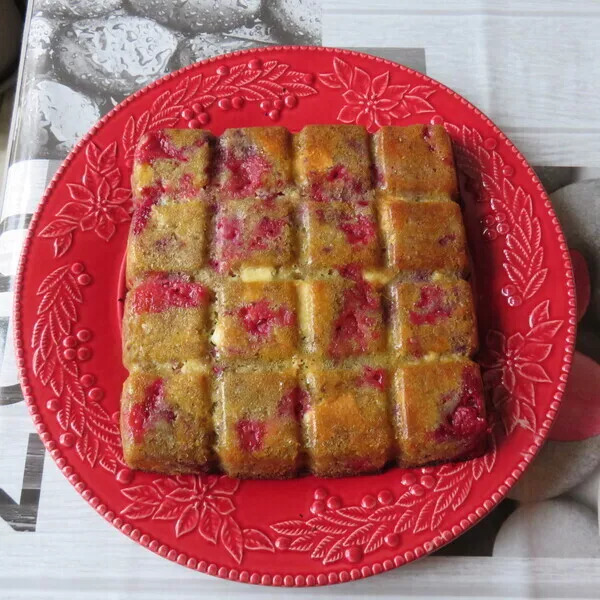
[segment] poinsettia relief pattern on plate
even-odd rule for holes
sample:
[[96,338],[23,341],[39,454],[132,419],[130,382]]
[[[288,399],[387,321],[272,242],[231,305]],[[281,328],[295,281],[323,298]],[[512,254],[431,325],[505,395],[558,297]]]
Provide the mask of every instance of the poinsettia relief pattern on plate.
[[[300,586],[344,582],[401,566],[442,546],[491,511],[534,456],[547,433],[564,389],[574,343],[575,303],[568,251],[544,191],[521,155],[487,118],[449,89],[423,75],[381,59],[343,50],[283,47],[238,52],[189,67],[139,91],[111,112],[81,141],[56,174],[31,224],[19,273],[15,314],[17,358],[26,400],[37,429],[50,454],[84,499],[123,533],[162,556],[199,571],[244,582]],[[206,475],[171,477],[130,471],[123,462],[119,432],[119,394],[125,373],[120,364],[120,274],[131,211],[130,177],[134,145],[142,134],[165,127],[207,127],[217,135],[230,125],[269,125],[277,122],[296,132],[309,122],[357,123],[373,131],[386,124],[443,123],[453,139],[472,254],[482,347],[480,355],[490,407],[488,452],[478,459],[415,469],[390,469],[379,475],[326,481],[308,477],[285,481],[241,481]]]

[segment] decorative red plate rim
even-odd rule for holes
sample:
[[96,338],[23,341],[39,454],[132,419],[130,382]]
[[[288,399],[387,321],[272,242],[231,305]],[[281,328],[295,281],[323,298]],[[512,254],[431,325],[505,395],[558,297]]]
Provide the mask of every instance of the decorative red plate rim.
[[[522,155],[499,128],[478,109],[444,85],[418,72],[385,59],[349,50],[319,47],[278,46],[251,49],[211,58],[171,73],[131,95],[102,118],[76,145],[54,175],[33,217],[24,243],[16,280],[14,307],[14,341],[20,380],[25,400],[40,438],[62,472],[91,506],[108,521],[127,535],[162,556],[195,569],[227,579],[269,585],[302,586],[343,582],[372,575],[405,564],[423,556],[449,542],[477,522],[497,505],[540,449],[560,405],[573,355],[576,328],[574,283],[569,253],[564,237],[549,200],[539,180]],[[560,250],[563,272],[555,276],[565,281],[566,297],[564,347],[558,381],[551,381],[553,390],[547,394],[551,399],[543,421],[535,430],[531,444],[512,460],[512,466],[503,482],[492,492],[479,500],[477,507],[449,529],[439,530],[440,534],[410,548],[403,548],[401,553],[389,551],[391,558],[382,561],[362,560],[358,568],[323,568],[316,562],[311,574],[274,574],[259,570],[246,571],[216,564],[181,553],[143,532],[143,527],[133,526],[109,509],[81,477],[61,452],[48,429],[33,393],[32,382],[35,378],[25,358],[26,343],[23,337],[23,309],[26,300],[21,296],[30,248],[44,209],[70,163],[77,157],[82,149],[109,120],[136,99],[168,81],[194,69],[234,58],[260,56],[289,51],[304,54],[330,54],[334,57],[357,58],[404,71],[428,85],[453,97],[486,123],[499,140],[507,144],[535,187],[554,229]],[[543,311],[542,302],[532,312],[529,318],[531,327],[534,311]],[[541,205],[536,202],[536,208],[541,211]]]

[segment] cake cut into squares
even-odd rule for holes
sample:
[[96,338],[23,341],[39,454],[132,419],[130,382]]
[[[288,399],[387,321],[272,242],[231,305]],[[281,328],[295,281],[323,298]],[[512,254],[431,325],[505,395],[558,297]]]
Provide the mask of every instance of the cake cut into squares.
[[290,358],[298,349],[297,296],[295,283],[291,281],[253,282],[231,281],[224,284],[219,294],[217,310],[218,314],[216,327],[212,339],[220,358],[237,358],[241,359],[256,358],[272,360]]
[[143,207],[138,208],[133,216],[127,251],[127,280],[131,283],[137,278],[147,273],[160,271],[165,272],[184,272],[193,273],[205,264],[205,233],[207,217],[205,201],[189,201],[181,204],[150,205],[147,209]]
[[241,198],[258,196],[267,197],[283,193],[292,180],[291,138],[288,130],[282,127],[250,127],[237,129],[228,129],[221,135],[217,160],[217,180],[220,190],[231,198]]
[[371,187],[371,166],[369,150],[369,139],[366,131],[363,127],[348,125],[309,125],[304,127],[300,133],[296,134],[294,142],[295,150],[295,169],[298,182],[310,199],[316,201],[343,200],[361,200]]
[[386,349],[386,330],[384,322],[381,294],[378,287],[362,278],[360,274],[351,273],[352,278],[310,281],[301,283],[302,305],[302,327],[309,352],[317,356],[339,359],[352,356],[376,353]]
[[473,296],[465,277],[469,267],[465,230],[457,198],[458,190],[450,137],[441,126],[383,127],[375,136],[355,125],[309,125],[295,135],[281,127],[229,128],[217,140],[208,131],[167,129],[143,135],[134,154],[132,182],[134,208],[127,249],[127,286],[123,322],[123,361],[130,373],[122,391],[121,418],[124,458],[130,467],[166,473],[225,472],[234,478],[291,478],[306,470],[324,478],[380,471],[390,461],[409,467],[476,456],[485,450],[488,428],[479,367],[468,358],[478,349]]
[[436,270],[452,272],[462,275],[468,271],[468,262],[465,232],[459,205],[452,202],[423,202],[419,203],[383,200],[380,205],[381,220],[388,264],[401,270],[432,272]]
[[295,256],[290,206],[288,202],[256,199],[230,200],[220,205],[216,219],[214,242],[214,257],[217,270],[221,273],[237,270],[241,267],[279,267],[291,264]]
[[392,456],[393,436],[389,416],[388,395],[388,374],[385,369],[366,366],[361,369],[311,369],[308,373],[309,407],[304,416],[305,434],[310,467],[313,474],[324,477],[344,476],[380,470]]
[[305,409],[306,392],[299,386],[294,369],[287,369],[282,371],[230,372],[226,370],[219,376],[217,404],[215,418],[218,435],[217,450],[224,471],[229,475],[235,477],[270,478],[281,478],[294,476],[298,471],[302,458],[299,420]]
[[366,204],[338,202],[333,203],[309,202],[305,205],[303,217],[306,229],[305,260],[308,266],[315,269],[338,267],[351,263],[366,267],[376,267],[381,265],[382,257],[377,220],[372,202]]
[[203,190],[209,183],[214,140],[209,132],[196,129],[164,129],[150,132],[144,135],[136,147],[131,181],[134,203],[138,204],[151,204],[182,201],[192,198],[203,196]]
[[477,350],[477,335],[475,314],[471,286],[464,280],[439,279],[423,283],[403,282],[393,284],[390,289],[392,301],[392,325],[394,346],[402,356],[418,358],[432,353],[439,354],[456,353],[470,356]]
[[206,374],[192,370],[188,372],[181,371],[167,376],[149,371],[132,371],[124,385],[121,403],[121,426],[124,457],[129,467],[172,474],[211,470],[215,465],[215,458],[212,449],[214,438],[212,415],[212,406]]
[[206,357],[208,344],[207,319],[210,292],[204,285],[194,282],[186,275],[176,274],[156,273],[143,280],[129,292],[126,298],[123,322],[123,361],[128,370],[135,365],[145,365],[161,363],[180,363],[192,359],[201,359]]
[[404,467],[413,467],[437,461],[471,457],[484,452],[487,427],[485,404],[479,366],[467,359],[442,362],[420,362],[399,367],[395,374],[393,411],[396,435],[399,451],[399,464]]
[[430,198],[439,200],[456,198],[458,194],[458,187],[450,137],[441,125],[413,125],[408,127],[384,126],[374,136],[374,152],[377,187],[388,193],[408,200]]

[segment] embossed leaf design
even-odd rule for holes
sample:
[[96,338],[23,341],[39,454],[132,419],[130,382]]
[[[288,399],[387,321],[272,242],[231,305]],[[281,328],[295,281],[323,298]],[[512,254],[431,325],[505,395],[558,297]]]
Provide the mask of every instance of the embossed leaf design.
[[490,394],[495,407],[501,416],[507,435],[519,426],[532,431],[536,431],[537,423],[535,409],[535,384],[551,383],[551,380],[543,364],[552,352],[551,341],[563,325],[563,321],[550,319],[550,300],[544,300],[533,308],[528,319],[529,329],[523,333],[517,332],[507,337],[504,333],[494,330],[488,331],[481,363],[485,368],[483,375],[484,383]]
[[243,555],[244,543],[242,531],[236,520],[230,516],[224,517],[224,520],[221,529],[221,534],[220,538],[222,543],[225,548],[238,563],[241,563]]
[[200,513],[195,503],[187,506],[176,521],[175,530],[176,537],[179,537],[194,530],[198,524],[200,517]]
[[148,519],[174,522],[174,533],[177,538],[195,534],[212,544],[221,544],[238,564],[243,560],[244,550],[273,552],[275,547],[273,543],[265,533],[253,528],[243,529],[235,518],[235,505],[232,499],[239,487],[240,481],[223,476],[177,476],[175,477],[157,477],[147,484],[121,488],[122,495],[131,501],[121,510],[121,514],[133,520]]
[[130,189],[118,187],[122,176],[117,165],[117,143],[113,142],[102,150],[93,142],[89,142],[85,151],[87,163],[80,183],[66,183],[72,201],[66,202],[56,214],[55,218],[38,234],[42,237],[53,239],[55,256],[62,256],[68,251],[72,244],[74,232],[79,229],[84,232],[93,230],[102,240],[109,241],[116,231],[116,225],[128,221],[130,217],[129,197],[130,199]]
[[154,487],[150,485],[139,485],[124,489],[122,492],[124,496],[138,504],[146,504],[152,506],[156,506],[160,503],[161,499],[160,495]]
[[130,116],[125,125],[121,141],[123,146],[126,163],[131,166],[136,144],[140,137],[150,131],[168,127],[175,127],[188,107],[199,105],[204,113],[218,100],[238,97],[247,102],[260,102],[264,100],[283,99],[292,93],[296,99],[316,94],[317,90],[304,80],[308,74],[292,70],[289,65],[276,60],[266,61],[262,65],[242,63],[230,67],[226,70],[207,76],[203,74],[182,78],[175,91],[165,91],[157,96],[150,109],[142,112],[138,118]]
[[66,354],[63,342],[72,335],[72,330],[78,320],[78,307],[83,301],[82,289],[87,282],[81,283],[75,273],[82,275],[83,265],[78,264],[59,267],[50,273],[40,284],[37,294],[40,299],[37,311],[37,319],[33,328],[32,340],[34,373],[44,385],[49,386],[62,404],[56,414],[57,422],[64,431],[75,435],[74,448],[79,458],[93,467],[97,464],[111,473],[116,473],[118,466],[122,463],[119,430],[102,405],[87,400],[80,379],[80,367],[74,356]]
[[341,94],[345,102],[336,118],[343,123],[354,123],[365,126],[368,130],[372,131],[379,127],[391,124],[393,119],[402,119],[414,114],[433,111],[435,107],[427,100],[436,91],[429,85],[390,85],[390,75],[389,71],[373,76],[361,68],[351,65],[338,57],[333,58],[333,73],[323,73],[318,75],[319,81],[329,88],[346,90]]
[[482,235],[487,241],[503,240],[503,268],[508,279],[505,295],[510,306],[517,306],[536,295],[547,278],[548,268],[544,266],[544,253],[542,242],[540,218],[534,216],[531,196],[522,187],[514,185],[511,180],[514,169],[507,164],[496,148],[497,140],[490,138],[485,140],[477,130],[464,125],[460,127],[447,122],[445,126],[454,139],[457,166],[464,180],[465,193],[473,194],[477,202],[488,203],[492,211],[482,219]]
[[244,548],[248,550],[265,550],[270,552],[274,552],[275,548],[272,541],[268,537],[268,536],[259,530],[250,528],[243,530]]
[[310,553],[311,558],[321,561],[324,565],[338,562],[346,556],[347,549],[359,548],[362,553],[368,554],[377,550],[388,540],[391,545],[397,543],[397,538],[386,538],[392,534],[397,535],[409,530],[413,533],[437,530],[449,512],[457,510],[467,499],[472,490],[473,482],[485,472],[490,472],[495,463],[496,451],[495,431],[492,426],[489,452],[482,457],[466,462],[444,465],[434,473],[429,470],[423,479],[407,486],[393,504],[387,499],[390,492],[386,492],[385,501],[374,505],[370,499],[367,506],[352,505],[338,508],[327,508],[318,514],[305,520],[299,519],[273,523],[270,528],[280,536],[281,545],[290,551]]
[[216,543],[222,521],[220,516],[211,506],[204,506],[202,513],[199,529],[200,534],[207,540],[213,543]]
[[160,504],[153,518],[156,520],[169,520],[178,519],[186,509],[186,505],[175,501],[166,497]]

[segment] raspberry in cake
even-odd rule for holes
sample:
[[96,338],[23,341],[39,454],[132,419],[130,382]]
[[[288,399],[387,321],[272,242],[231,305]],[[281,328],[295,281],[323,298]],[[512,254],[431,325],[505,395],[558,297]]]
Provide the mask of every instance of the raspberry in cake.
[[393,437],[389,417],[387,393],[389,384],[387,370],[377,367],[366,366],[356,369],[311,369],[308,373],[309,407],[303,418],[309,463],[313,474],[324,477],[343,476],[380,470],[392,456]]
[[371,189],[371,175],[368,134],[363,127],[347,125],[307,125],[295,137],[295,169],[298,182],[305,195],[312,201],[328,201],[335,200],[362,201]]
[[456,353],[470,356],[477,350],[477,335],[473,300],[470,286],[465,280],[437,279],[433,281],[420,283],[410,282],[402,282],[391,285],[390,292],[392,300],[392,331],[395,347],[402,356],[417,358],[427,355]]
[[225,473],[235,477],[278,478],[295,476],[300,466],[302,456],[299,421],[305,409],[306,393],[299,385],[295,371],[289,369],[280,371],[224,372],[219,376],[215,420],[218,433],[217,450]]
[[347,277],[327,280],[315,280],[301,284],[303,325],[303,332],[310,353],[322,357],[337,359],[380,352],[386,349],[386,335],[380,291],[362,277],[358,269],[347,269]]
[[135,151],[132,178],[132,189],[134,201],[137,205],[183,201],[192,198],[202,196],[204,189],[209,183],[213,142],[212,136],[207,131],[191,129],[166,129],[149,132],[142,137]]
[[424,362],[408,364],[397,369],[394,381],[394,398],[393,405],[394,423],[399,451],[398,462],[402,467],[413,467],[437,461],[465,458],[482,452],[487,430],[486,412],[480,372],[477,364],[465,359],[443,362]]
[[189,201],[184,203],[159,205],[153,205],[146,211],[144,207],[138,208],[133,216],[127,251],[127,279],[130,284],[143,275],[153,272],[195,272],[205,264],[205,241],[207,221],[206,203],[202,201]]
[[126,299],[123,323],[123,361],[128,370],[137,365],[148,365],[164,363],[180,363],[192,359],[205,359],[207,351],[207,317],[210,292],[204,285],[192,281],[187,275],[159,273],[147,277],[129,292]]
[[220,205],[216,218],[214,242],[214,262],[218,272],[225,273],[238,270],[242,267],[278,267],[290,265],[294,258],[294,247],[292,231],[291,208],[287,202],[279,200],[246,199],[248,200],[230,200]]
[[438,270],[452,272],[463,276],[468,270],[468,260],[464,227],[459,206],[452,202],[410,202],[385,200],[380,205],[381,219],[387,257],[389,266],[394,267],[401,271],[419,271],[430,272]]
[[121,402],[121,425],[124,459],[133,468],[174,474],[209,470],[215,466],[215,458],[213,450],[214,436],[211,401],[206,375],[193,369],[189,371],[184,370],[167,375],[150,371],[133,371],[125,382]]
[[413,125],[406,127],[384,126],[374,136],[374,155],[377,187],[390,195],[410,200],[425,198],[442,200],[457,198],[458,188],[450,137],[441,125]]
[[229,198],[268,197],[283,193],[292,182],[291,155],[291,140],[289,132],[284,127],[250,127],[252,128],[227,129],[220,138],[216,164],[218,185],[221,193]]
[[373,203],[366,204],[338,202],[333,203],[307,202],[303,208],[303,219],[305,224],[306,234],[304,253],[304,261],[312,269],[337,268],[352,262],[366,269],[381,266],[382,259],[377,220]]
[[254,282],[231,281],[225,284],[219,294],[217,309],[217,324],[212,338],[219,358],[242,359],[257,358],[268,360],[291,358],[298,348],[298,328],[296,287],[293,281]]

